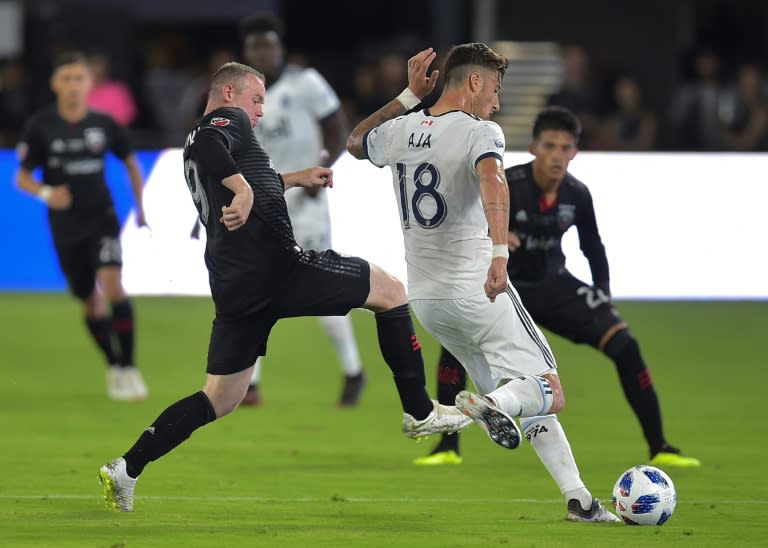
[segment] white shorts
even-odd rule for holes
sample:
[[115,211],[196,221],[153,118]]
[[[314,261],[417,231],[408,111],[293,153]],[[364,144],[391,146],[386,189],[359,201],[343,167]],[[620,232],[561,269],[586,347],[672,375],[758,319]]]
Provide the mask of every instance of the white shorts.
[[556,372],[557,365],[547,340],[526,311],[515,289],[508,284],[507,292],[498,296],[492,304],[484,293],[461,299],[414,299],[409,302],[418,320],[464,367],[477,388],[483,393],[493,391],[502,381],[525,375],[540,375]]
[[330,215],[326,190],[321,190],[317,196],[313,197],[306,193],[303,188],[291,188],[286,191],[286,202],[296,241],[304,249],[321,251],[332,247]]

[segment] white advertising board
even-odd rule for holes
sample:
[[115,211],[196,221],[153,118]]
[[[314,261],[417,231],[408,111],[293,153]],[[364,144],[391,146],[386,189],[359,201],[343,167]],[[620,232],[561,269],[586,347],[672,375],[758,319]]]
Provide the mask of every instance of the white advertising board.
[[[599,227],[609,258],[613,297],[623,299],[768,299],[768,247],[766,243],[766,209],[768,205],[768,154],[624,153],[581,152],[571,163],[570,172],[591,188]],[[148,176],[145,191],[145,207],[152,231],[136,229],[132,213],[123,228],[124,282],[130,294],[209,294],[203,255],[205,240],[204,229],[199,241],[189,237],[197,215],[183,177],[180,149],[164,151]],[[405,282],[402,238],[390,172],[345,154],[334,166],[334,188],[329,191],[334,247],[340,252],[360,256],[386,269]],[[564,246],[568,268],[579,278],[591,281],[589,268],[579,249],[576,232],[574,228],[565,235]],[[506,153],[506,167],[531,160],[527,153]]]

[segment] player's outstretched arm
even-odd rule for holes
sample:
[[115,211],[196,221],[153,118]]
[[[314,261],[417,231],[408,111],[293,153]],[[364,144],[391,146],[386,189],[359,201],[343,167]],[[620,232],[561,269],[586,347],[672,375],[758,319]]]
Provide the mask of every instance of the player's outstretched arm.
[[390,101],[381,108],[360,122],[353,130],[347,139],[347,149],[356,159],[367,159],[363,145],[363,140],[368,131],[387,121],[403,114],[420,103],[422,98],[429,94],[435,87],[439,74],[439,70],[433,70],[431,74],[427,77],[427,71],[437,55],[433,48],[428,48],[419,52],[408,60],[408,87],[397,97]]
[[329,168],[320,166],[316,166],[295,172],[284,173],[280,174],[284,185],[285,190],[297,186],[309,189],[333,186],[333,171]]

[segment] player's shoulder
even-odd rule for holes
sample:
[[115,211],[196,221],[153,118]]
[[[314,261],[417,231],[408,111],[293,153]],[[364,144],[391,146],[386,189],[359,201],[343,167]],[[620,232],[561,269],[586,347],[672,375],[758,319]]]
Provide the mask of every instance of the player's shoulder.
[[47,105],[32,113],[28,118],[26,122],[27,127],[31,128],[44,127],[50,127],[52,123],[61,119],[55,106],[56,105]]
[[284,82],[294,84],[310,81],[316,81],[318,80],[325,81],[325,79],[318,70],[313,67],[288,64],[284,68],[279,80],[281,83]]
[[118,125],[115,119],[110,115],[106,113],[96,110],[89,109],[86,115],[86,119],[87,123],[95,125],[104,126]]
[[532,178],[532,162],[528,162],[526,163],[514,165],[505,169],[505,174],[508,184],[521,184],[530,181]]
[[583,196],[588,196],[590,193],[588,186],[583,182],[569,172],[567,172],[566,175],[561,184],[561,186],[570,190],[570,191]]
[[230,130],[237,131],[246,128],[250,128],[250,121],[246,113],[242,109],[235,107],[220,107],[203,116],[198,123],[201,129],[206,127],[217,128],[223,130]]

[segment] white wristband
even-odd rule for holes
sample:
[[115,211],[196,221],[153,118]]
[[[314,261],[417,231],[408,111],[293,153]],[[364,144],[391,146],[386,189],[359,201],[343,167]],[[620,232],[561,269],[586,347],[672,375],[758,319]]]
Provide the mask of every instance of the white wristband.
[[421,99],[416,96],[407,86],[396,98],[406,109],[406,110],[410,110],[420,103]]
[[36,196],[42,202],[47,204],[52,194],[53,190],[52,186],[48,185],[41,185],[40,189]]
[[509,250],[507,244],[493,244],[492,259],[499,257],[504,257],[502,258],[508,259],[509,255]]

